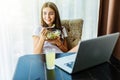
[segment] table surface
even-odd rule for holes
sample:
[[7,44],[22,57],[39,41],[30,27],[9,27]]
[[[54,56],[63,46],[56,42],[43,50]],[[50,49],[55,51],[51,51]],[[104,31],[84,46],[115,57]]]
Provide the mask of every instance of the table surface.
[[[47,70],[46,68],[44,56],[45,56],[44,54],[40,55],[34,54],[30,54],[32,55],[25,55],[20,57],[18,61],[17,65],[13,78],[13,80],[120,80],[120,69],[119,69],[114,65],[110,63],[106,62],[104,63],[90,68],[71,75],[60,69],[61,68],[55,67],[55,69],[53,70]],[[57,54],[56,58],[64,56],[71,55],[71,53],[66,53],[64,54]],[[119,66],[120,68],[120,65]]]

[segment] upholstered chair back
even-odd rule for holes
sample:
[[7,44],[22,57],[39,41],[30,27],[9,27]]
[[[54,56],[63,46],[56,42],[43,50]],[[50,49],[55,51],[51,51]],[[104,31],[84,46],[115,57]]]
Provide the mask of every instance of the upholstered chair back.
[[69,50],[78,44],[78,43],[81,39],[82,34],[83,20],[84,19],[75,19],[73,20],[62,20],[61,23],[62,21],[62,26],[64,26],[66,28],[68,36],[67,39],[68,48]]

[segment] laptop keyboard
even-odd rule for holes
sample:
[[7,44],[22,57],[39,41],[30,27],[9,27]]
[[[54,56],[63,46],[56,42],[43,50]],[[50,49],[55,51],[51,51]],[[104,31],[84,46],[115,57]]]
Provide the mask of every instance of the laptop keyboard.
[[73,68],[74,62],[68,62],[70,63],[65,63],[65,65],[71,68]]

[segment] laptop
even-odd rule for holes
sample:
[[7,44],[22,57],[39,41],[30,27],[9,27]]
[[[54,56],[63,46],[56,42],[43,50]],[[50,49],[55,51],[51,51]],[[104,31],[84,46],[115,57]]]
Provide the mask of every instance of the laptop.
[[102,36],[88,40],[86,40],[79,42],[79,46],[78,51],[71,55],[58,58],[55,61],[55,65],[65,71],[69,73],[70,74],[76,73],[76,72],[84,70],[89,68],[103,63],[109,61],[110,58],[114,48],[119,36],[119,33],[112,33],[114,34],[110,34]]

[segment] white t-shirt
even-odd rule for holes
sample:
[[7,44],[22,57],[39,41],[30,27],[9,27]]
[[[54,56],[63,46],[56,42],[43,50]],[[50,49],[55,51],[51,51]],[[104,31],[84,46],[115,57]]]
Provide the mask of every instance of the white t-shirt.
[[[44,54],[46,50],[47,51],[49,49],[54,49],[56,53],[62,53],[62,52],[57,46],[52,44],[47,41],[45,41],[43,48],[43,52]],[[42,26],[38,27],[36,27],[33,31],[33,36],[38,36],[39,37],[40,32],[42,28]],[[62,35],[63,38],[68,36],[66,30],[64,26],[62,26],[63,28],[63,30],[62,30],[64,34],[65,35]]]

